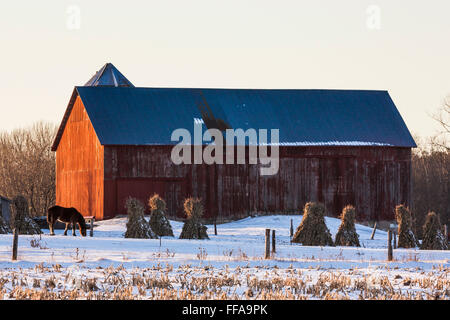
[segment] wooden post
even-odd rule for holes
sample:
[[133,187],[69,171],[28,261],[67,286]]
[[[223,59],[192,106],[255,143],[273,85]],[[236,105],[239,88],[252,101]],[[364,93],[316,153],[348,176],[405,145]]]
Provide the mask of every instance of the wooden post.
[[375,222],[372,233],[370,239],[371,240],[375,239],[374,238],[374,237],[376,230],[377,223],[375,220]]
[[90,222],[90,237],[93,237],[93,233],[94,225],[95,217],[93,217]]
[[265,259],[270,259],[270,229],[266,229],[265,234]]
[[13,261],[17,260],[18,242],[18,236],[19,232],[18,232],[17,228],[14,228],[13,235],[13,244],[12,255],[12,259]]
[[392,231],[390,230],[388,230],[388,261],[392,261],[393,260],[393,256],[392,241]]
[[397,247],[397,234],[394,230],[393,235],[393,248],[396,249]]
[[290,238],[294,237],[293,236],[293,219],[291,219],[290,232]]
[[272,253],[275,253],[276,251],[276,241],[275,230],[272,230]]

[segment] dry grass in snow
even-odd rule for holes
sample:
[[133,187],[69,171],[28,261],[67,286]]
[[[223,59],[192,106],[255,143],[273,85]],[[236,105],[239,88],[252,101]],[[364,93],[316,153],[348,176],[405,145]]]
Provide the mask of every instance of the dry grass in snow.
[[[210,234],[210,240],[190,240],[178,239],[183,223],[171,221],[175,237],[163,237],[161,241],[157,239],[124,239],[123,234],[126,230],[126,217],[98,222],[93,238],[65,236],[61,235],[64,230],[56,230],[57,236],[48,236],[48,231],[44,229],[44,235],[20,235],[18,261],[11,261],[12,235],[0,235],[0,299],[7,299],[446,299],[450,299],[450,251],[409,249],[394,249],[394,261],[387,262],[386,233],[378,229],[374,240],[370,240],[372,229],[356,224],[361,247],[345,247],[305,246],[290,243],[289,235],[290,219],[294,219],[294,225],[298,225],[302,216],[267,216],[245,219],[218,226],[218,236]],[[277,252],[268,260],[264,260],[264,228],[276,229],[277,238]],[[341,220],[325,217],[325,221],[334,239]]]

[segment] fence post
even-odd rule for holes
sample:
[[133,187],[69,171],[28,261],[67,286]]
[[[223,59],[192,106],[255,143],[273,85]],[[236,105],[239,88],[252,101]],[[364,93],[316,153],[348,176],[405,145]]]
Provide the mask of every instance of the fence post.
[[397,247],[397,234],[394,230],[393,235],[393,249],[396,249]]
[[275,253],[276,251],[276,239],[275,230],[272,230],[272,253]]
[[266,229],[265,234],[265,259],[269,259],[270,257],[270,229]]
[[291,219],[290,224],[291,222],[290,227],[290,238],[294,237],[293,236],[293,219]]
[[18,236],[19,232],[18,232],[17,228],[14,228],[13,235],[13,244],[12,255],[12,259],[13,261],[17,260],[18,242]]
[[377,223],[375,220],[375,222],[372,233],[370,239],[371,240],[375,239],[374,238],[374,237],[376,230]]
[[93,233],[94,225],[95,217],[93,217],[90,222],[90,237],[93,237]]
[[388,261],[392,261],[393,260],[393,256],[392,241],[392,231],[390,230],[388,230]]

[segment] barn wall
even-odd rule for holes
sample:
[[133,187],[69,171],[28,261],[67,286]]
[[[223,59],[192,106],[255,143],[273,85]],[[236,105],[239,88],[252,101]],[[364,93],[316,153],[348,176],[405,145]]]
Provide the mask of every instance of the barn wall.
[[125,214],[124,203],[126,195],[135,196],[146,202],[149,196],[157,192],[167,199],[170,216],[183,217],[182,202],[185,197],[190,195],[202,198],[205,205],[207,218],[216,217],[221,220],[248,216],[250,212],[281,213],[299,212],[308,201],[320,201],[325,203],[329,215],[338,216],[346,204],[356,205],[358,220],[386,220],[393,219],[393,210],[396,204],[403,203],[410,205],[411,152],[409,148],[375,147],[280,147],[280,169],[276,176],[260,176],[258,165],[174,165],[170,158],[171,146],[106,146],[105,151],[105,216],[112,216],[116,214]]
[[62,136],[56,152],[56,204],[67,207],[74,207],[78,210],[85,216],[93,215],[98,219],[103,219],[103,198],[104,194],[103,189],[103,146],[101,146],[84,107],[80,97],[77,97]]
[[132,196],[137,198],[147,204],[148,198],[155,193],[157,193],[164,197],[167,203],[169,215],[174,216],[182,216],[182,202],[186,196],[192,192],[188,183],[190,180],[190,167],[184,165],[176,166],[171,162],[170,155],[170,149],[167,147],[155,146],[150,147],[142,146],[134,146],[130,147],[124,146],[116,147],[106,146],[104,150],[104,169],[105,207],[104,211],[105,217],[112,217],[118,214],[126,214],[125,203],[127,197]]

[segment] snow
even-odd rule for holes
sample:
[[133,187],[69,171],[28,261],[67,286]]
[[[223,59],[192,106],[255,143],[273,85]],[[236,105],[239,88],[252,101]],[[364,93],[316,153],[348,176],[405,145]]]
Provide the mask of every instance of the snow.
[[289,146],[392,146],[392,144],[376,142],[358,141],[299,141],[297,142],[288,142],[272,143],[260,144],[263,145],[268,145]]
[[[272,215],[266,216],[250,217],[233,222],[217,225],[218,235],[214,236],[214,227],[207,224],[210,240],[184,240],[178,239],[183,223],[170,220],[175,237],[162,237],[161,241],[157,239],[125,239],[123,235],[126,229],[126,217],[96,222],[94,237],[80,237],[78,228],[76,237],[63,235],[63,230],[55,230],[56,236],[50,236],[47,229],[42,236],[19,235],[18,261],[11,261],[12,235],[0,235],[0,278],[20,270],[22,274],[30,276],[38,268],[58,265],[69,279],[76,279],[97,272],[97,277],[101,277],[97,270],[109,268],[122,268],[127,271],[134,270],[146,270],[168,266],[174,270],[167,273],[174,282],[178,271],[189,266],[194,274],[202,274],[207,265],[211,278],[229,270],[232,276],[237,269],[242,281],[252,275],[261,279],[273,277],[273,272],[283,274],[287,277],[295,270],[298,274],[308,274],[311,281],[316,281],[324,271],[347,275],[353,279],[364,277],[378,277],[386,276],[393,281],[398,278],[420,277],[427,273],[449,282],[450,251],[407,249],[394,249],[394,261],[387,262],[387,233],[378,229],[373,240],[369,240],[373,229],[362,225],[355,226],[360,238],[361,247],[310,247],[290,243],[289,231],[291,218],[295,229],[300,223],[302,215]],[[266,227],[277,231],[276,252],[272,259],[263,259],[265,246],[264,237]],[[340,224],[340,219],[326,217],[326,223],[334,238]],[[241,286],[237,292],[243,295],[247,287]],[[31,246],[32,241],[40,246]],[[42,279],[50,275],[41,274]]]

